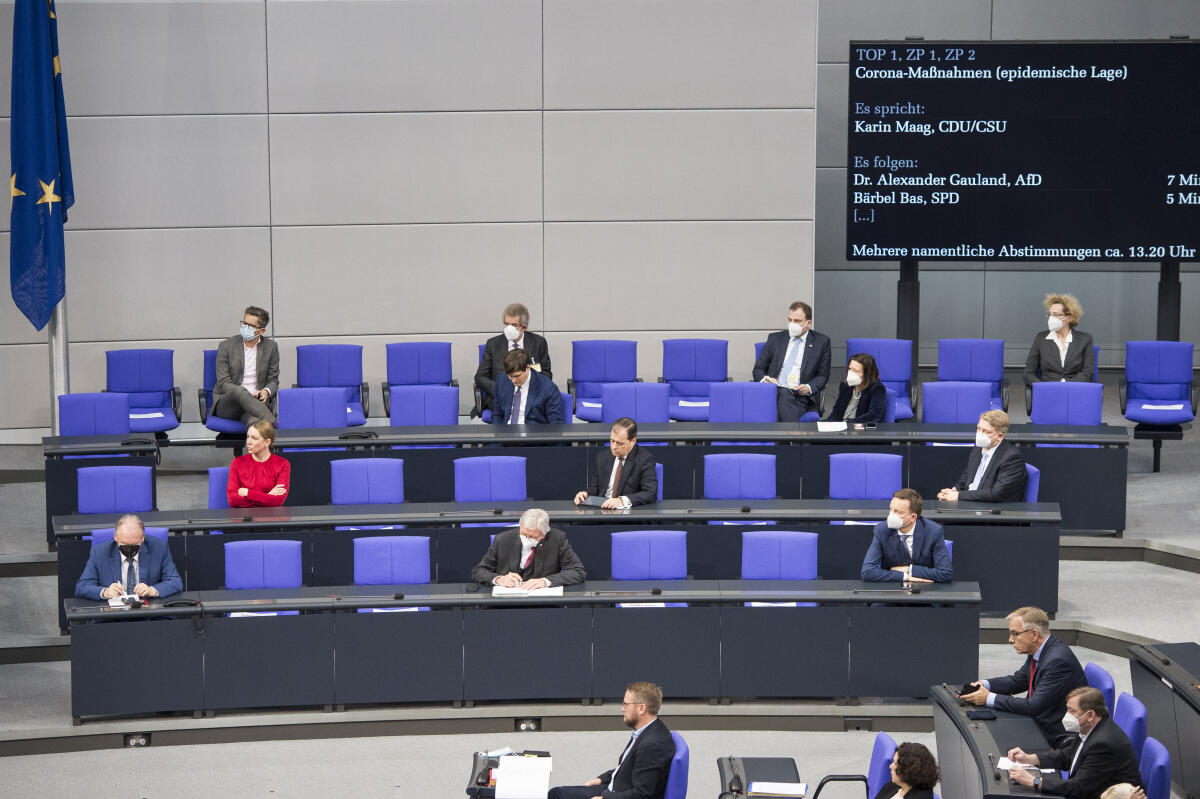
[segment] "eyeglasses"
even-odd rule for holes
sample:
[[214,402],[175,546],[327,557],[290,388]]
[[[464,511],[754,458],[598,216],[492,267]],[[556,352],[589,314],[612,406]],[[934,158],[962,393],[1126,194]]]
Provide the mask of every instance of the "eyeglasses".
[[260,325],[255,321],[248,321],[244,319],[239,321],[239,325],[246,325],[255,329],[260,329]]
[[638,702],[624,702],[624,700],[621,704],[622,708],[633,705],[643,705],[646,703]]
[[1050,312],[1050,316],[1060,319],[1068,318],[1070,315],[1069,313],[1060,313]]
[[1029,629],[1014,633],[1010,629],[1008,636],[1009,641],[1015,640],[1019,636],[1029,632],[1033,632],[1033,628]]

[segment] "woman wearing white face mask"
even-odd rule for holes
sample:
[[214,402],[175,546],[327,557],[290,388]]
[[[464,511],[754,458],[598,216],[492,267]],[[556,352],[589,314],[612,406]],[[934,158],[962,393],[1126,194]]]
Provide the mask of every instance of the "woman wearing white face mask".
[[1094,353],[1092,336],[1076,328],[1084,312],[1078,300],[1073,295],[1052,293],[1045,296],[1044,303],[1047,313],[1047,332],[1039,332],[1033,342],[1025,364],[1024,378],[1026,385],[1046,381],[1064,381],[1091,382],[1094,368]]
[[883,418],[887,397],[885,388],[879,380],[878,369],[874,358],[870,354],[860,353],[852,356],[848,364],[846,377],[839,387],[838,397],[827,420],[834,421],[845,421],[860,427],[866,423],[879,423]]

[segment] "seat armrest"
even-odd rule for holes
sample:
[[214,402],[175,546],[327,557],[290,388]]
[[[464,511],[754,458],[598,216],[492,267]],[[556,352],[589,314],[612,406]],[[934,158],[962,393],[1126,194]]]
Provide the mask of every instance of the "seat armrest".
[[453,378],[449,381],[449,385],[453,387],[459,387],[459,382],[457,378]]
[[1005,412],[1008,412],[1010,396],[1010,381],[1005,377],[1001,382],[1000,390],[1001,390],[1002,407]]
[[1200,396],[1200,385],[1193,381],[1190,391],[1192,412],[1194,416],[1197,411],[1198,399]]
[[870,799],[869,792],[869,783],[866,775],[828,775],[821,780],[812,796],[812,799],[817,799],[827,783],[838,782],[862,782],[864,789],[864,794]]
[[816,402],[818,410],[818,416],[823,418],[825,414],[824,399],[824,388],[820,388],[816,393]]
[[[1031,416],[1032,410],[1032,387],[1026,384],[1024,388],[1025,392],[1025,403],[1027,416]],[[1122,413],[1124,410],[1124,404],[1122,401]]]
[[642,378],[638,377],[633,381],[639,383],[644,382]]
[[663,383],[667,382],[664,377],[660,376],[656,379],[658,383]]
[[381,391],[384,409],[386,418],[390,419],[390,386],[385,379],[381,384]]
[[1119,381],[1118,387],[1120,412],[1124,415],[1126,411],[1127,397],[1127,381],[1123,376]]
[[575,389],[575,382],[573,378],[567,378],[567,393],[574,395],[576,394]]
[[362,382],[359,387],[361,403],[364,411],[364,417],[369,417],[369,384],[366,382]]
[[482,392],[476,385],[473,389],[474,401],[474,405],[469,414],[469,418],[481,417],[483,409],[482,408]]
[[207,421],[208,410],[206,400],[206,391],[202,388],[197,389],[200,423],[205,424]]
[[178,423],[182,421],[181,415],[182,413],[182,393],[180,388],[176,386],[173,386],[171,392],[171,399],[172,409]]

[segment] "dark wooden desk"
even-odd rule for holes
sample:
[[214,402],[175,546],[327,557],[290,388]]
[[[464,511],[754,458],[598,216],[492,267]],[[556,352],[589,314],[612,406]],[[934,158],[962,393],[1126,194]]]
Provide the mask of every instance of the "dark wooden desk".
[[1148,734],[1164,744],[1171,758],[1173,784],[1183,796],[1200,796],[1200,712],[1200,643],[1185,642],[1150,646],[1136,645],[1129,647],[1133,693],[1147,708]]
[[[1006,773],[995,768],[995,763],[1012,748],[1019,746],[1026,751],[1050,747],[1035,721],[1030,717],[994,709],[996,720],[977,721],[966,718],[967,711],[980,709],[973,705],[960,705],[954,691],[939,684],[930,688],[930,700],[933,708],[938,762],[941,773],[941,794],[964,799],[992,799],[996,797],[1027,797],[1040,795],[1034,789],[1010,784]],[[966,681],[956,681],[951,686],[960,686]]]

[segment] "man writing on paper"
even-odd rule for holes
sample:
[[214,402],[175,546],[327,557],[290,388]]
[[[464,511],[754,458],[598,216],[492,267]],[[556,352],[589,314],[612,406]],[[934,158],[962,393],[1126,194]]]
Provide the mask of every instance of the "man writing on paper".
[[819,394],[829,379],[831,367],[831,346],[829,337],[812,329],[812,309],[807,303],[796,301],[789,308],[786,330],[770,334],[754,365],[752,374],[755,381],[772,383],[778,385],[777,398],[778,419],[782,422],[796,422],[807,412],[819,412]]
[[478,583],[528,590],[578,584],[586,580],[586,570],[561,530],[550,527],[548,514],[544,510],[534,508],[524,512],[519,521],[519,528],[507,530],[496,535],[483,558],[472,571],[472,579]]
[[503,362],[506,378],[497,381],[492,420],[492,424],[564,424],[565,420],[561,393],[553,381],[533,369],[528,354],[522,350],[514,350],[505,355]]
[[1000,410],[990,410],[981,414],[977,424],[976,448],[971,451],[966,468],[953,488],[943,488],[936,497],[941,501],[1023,502],[1027,475],[1024,461],[1015,446],[1005,440],[1010,422],[1007,414]]
[[610,448],[599,453],[596,460],[596,471],[590,475],[588,490],[578,492],[574,499],[576,506],[585,501],[589,495],[606,497],[601,507],[612,509],[657,502],[658,483],[654,458],[649,452],[637,446],[637,425],[631,417],[621,417],[613,423],[610,433]]
[[255,306],[245,308],[238,335],[222,340],[218,347],[215,366],[216,381],[213,390],[213,402],[210,413],[221,418],[239,420],[248,426],[261,419],[274,423],[278,418],[267,405],[278,390],[279,364],[279,352],[277,343],[263,335],[269,322],[268,311]]
[[143,598],[168,596],[182,591],[182,583],[166,543],[154,538],[146,538],[142,520],[134,514],[126,514],[119,519],[115,527],[113,540],[92,547],[88,561],[75,589],[75,597],[97,600],[105,600],[124,595],[136,595]]
[[552,788],[548,794],[548,799],[663,799],[676,746],[669,730],[657,717],[662,701],[662,691],[657,685],[647,682],[636,682],[627,685],[622,704],[624,724],[634,730],[631,738],[621,755],[615,768],[604,773],[581,786],[567,786]]
[[532,368],[552,380],[551,363],[546,338],[528,331],[530,317],[528,308],[520,303],[512,303],[505,307],[502,315],[503,327],[502,333],[487,340],[474,380],[476,386],[485,394],[483,407],[477,410],[493,409],[497,382],[503,379],[504,370],[503,359],[508,352],[520,349],[529,355]]
[[919,493],[909,487],[896,491],[891,501],[887,520],[875,526],[872,540],[861,567],[861,580],[868,581],[950,582],[953,578],[953,567],[946,547],[943,527],[921,516],[922,499]]

